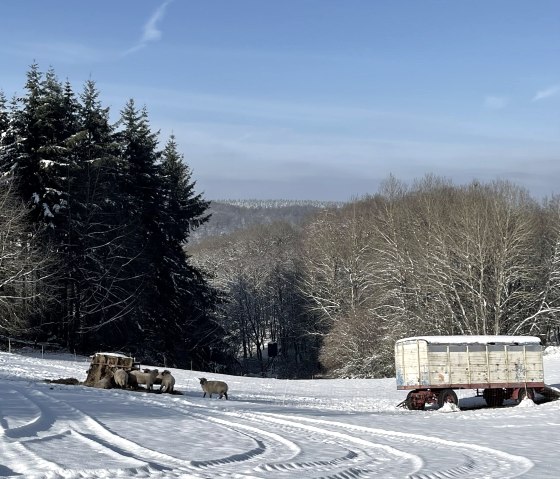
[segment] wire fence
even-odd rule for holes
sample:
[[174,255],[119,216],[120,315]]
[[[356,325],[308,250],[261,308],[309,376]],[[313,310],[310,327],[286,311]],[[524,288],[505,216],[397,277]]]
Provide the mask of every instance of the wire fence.
[[55,352],[60,351],[63,349],[58,343],[45,341],[33,341],[16,339],[8,336],[0,335],[0,350],[6,351],[10,353],[14,352],[23,353],[27,351],[34,353],[41,352],[42,357],[45,352]]

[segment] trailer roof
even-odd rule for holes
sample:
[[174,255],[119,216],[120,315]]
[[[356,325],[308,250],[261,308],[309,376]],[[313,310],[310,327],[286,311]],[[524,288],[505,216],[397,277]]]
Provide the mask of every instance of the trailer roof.
[[397,343],[402,342],[421,340],[431,344],[515,344],[540,344],[541,342],[540,338],[532,336],[518,336],[496,335],[452,335],[450,336],[421,336],[406,338],[397,341]]

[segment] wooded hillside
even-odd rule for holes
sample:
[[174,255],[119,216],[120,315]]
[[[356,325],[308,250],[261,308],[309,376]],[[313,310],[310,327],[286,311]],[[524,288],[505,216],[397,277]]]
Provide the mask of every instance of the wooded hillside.
[[548,341],[556,341],[560,318],[560,265],[559,258],[560,208],[557,196],[538,204],[525,190],[507,182],[456,186],[443,179],[429,176],[409,186],[389,177],[379,193],[337,208],[327,208],[313,214],[307,222],[295,225],[282,222],[254,227],[218,238],[209,238],[189,250],[198,266],[212,275],[212,283],[226,299],[219,309],[220,321],[237,356],[257,359],[266,367],[265,346],[268,340],[278,341],[281,360],[277,361],[283,374],[296,376],[323,373],[339,376],[383,376],[393,374],[393,349],[396,339],[412,335],[463,334],[522,334],[537,335]]
[[325,208],[338,208],[344,203],[330,202],[305,201],[271,200],[212,200],[207,211],[210,216],[211,220],[202,225],[192,233],[189,243],[193,244],[210,237],[226,235],[242,229],[246,229],[254,226],[271,224],[275,222],[284,222],[294,225],[301,225],[315,213]]

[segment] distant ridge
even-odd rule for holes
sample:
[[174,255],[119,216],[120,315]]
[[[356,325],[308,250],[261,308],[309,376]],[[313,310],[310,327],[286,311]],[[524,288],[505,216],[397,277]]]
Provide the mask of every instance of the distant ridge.
[[299,225],[312,215],[323,209],[342,207],[345,203],[341,202],[334,202],[298,200],[248,200],[211,200],[208,212],[212,215],[208,222],[192,232],[189,241],[190,245],[198,243],[207,238],[226,235],[239,230],[262,224],[269,224],[279,221],[283,221],[293,225]]
[[248,208],[280,208],[294,206],[310,206],[320,208],[333,208],[344,206],[344,202],[309,200],[302,200],[270,199],[266,200],[256,199],[219,199],[217,200],[211,200],[211,203],[219,203]]

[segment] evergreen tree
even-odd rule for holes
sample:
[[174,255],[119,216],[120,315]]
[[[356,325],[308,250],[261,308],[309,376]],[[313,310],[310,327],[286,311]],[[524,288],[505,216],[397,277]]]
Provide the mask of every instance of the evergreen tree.
[[[3,128],[0,134],[0,171],[3,175],[4,179],[8,179],[13,182],[15,172],[17,168],[17,162],[19,155],[23,150],[23,143],[17,120],[20,115],[18,108],[19,108],[18,100],[14,96],[8,106],[4,104],[2,118]],[[21,197],[19,189],[16,191],[18,198]]]
[[[138,110],[131,98],[121,112],[120,124],[121,130],[114,135],[119,146],[119,154],[122,164],[116,185],[122,200],[121,221],[129,227],[125,257],[129,259],[126,265],[127,274],[131,278],[127,283],[128,291],[135,296],[136,302],[127,318],[127,326],[130,342],[134,344],[142,344],[149,349],[154,350],[153,323],[160,319],[160,314],[152,314],[152,305],[154,301],[152,277],[161,252],[162,237],[160,233],[159,196],[159,171],[157,163],[160,154],[157,150],[157,135],[151,131],[146,109]],[[153,340],[145,340],[149,336]]]
[[14,107],[11,126],[12,131],[5,143],[8,153],[1,160],[2,171],[13,171],[17,178],[17,184],[20,195],[24,201],[29,202],[34,212],[34,218],[52,226],[56,224],[56,214],[64,218],[68,200],[66,185],[69,164],[68,151],[65,143],[69,136],[75,133],[75,125],[76,105],[69,93],[64,91],[52,68],[44,76],[39,70],[37,65],[33,64],[27,74],[27,81],[25,85],[26,94],[21,100],[22,108]]
[[0,138],[3,137],[8,128],[9,122],[9,115],[7,105],[7,101],[4,92],[0,89]]
[[206,213],[209,203],[203,199],[201,194],[195,194],[190,170],[183,160],[183,156],[178,153],[175,139],[172,135],[163,151],[161,169],[160,231],[161,243],[155,266],[155,295],[157,299],[156,304],[165,311],[165,322],[156,322],[155,327],[161,345],[160,349],[168,352],[167,360],[177,363],[193,362],[201,366],[210,360],[209,350],[223,335],[211,317],[211,305],[215,299],[215,294],[199,271],[191,265],[184,248],[191,232],[210,219]]
[[[0,93],[0,172],[4,181],[10,181],[17,196],[29,206],[23,220],[26,230],[53,262],[45,261],[41,270],[33,268],[34,279],[27,273],[20,287],[25,314],[36,319],[25,324],[38,326],[43,337],[56,338],[70,348],[84,352],[102,347],[126,349],[139,355],[183,365],[191,361],[200,367],[217,358],[213,352],[223,334],[211,319],[215,294],[200,271],[191,265],[184,248],[191,232],[208,220],[208,202],[195,192],[190,170],[177,150],[176,140],[172,136],[163,152],[158,151],[158,134],[151,131],[146,109],[137,109],[132,99],[122,109],[118,130],[109,123],[109,110],[101,105],[95,83],[89,80],[77,99],[68,80],[63,86],[52,69],[43,74],[34,63],[27,74],[24,96],[8,105],[4,96]],[[38,308],[25,304],[26,298],[36,298],[45,291],[54,297],[46,314],[39,314]],[[46,286],[35,281],[39,275],[52,278],[53,283]]]
[[180,244],[186,243],[191,232],[209,220],[210,216],[206,212],[209,207],[209,202],[204,200],[201,194],[195,194],[196,182],[192,181],[190,168],[184,163],[184,157],[178,153],[174,135],[172,135],[165,146],[163,153],[162,167],[163,201],[162,208],[168,216],[165,231],[170,241]]
[[122,130],[116,135],[121,147],[121,155],[125,165],[126,173],[122,187],[125,194],[128,198],[128,206],[131,216],[138,218],[140,223],[147,231],[152,232],[157,228],[154,221],[154,213],[156,209],[156,199],[158,192],[158,171],[157,162],[160,155],[157,151],[157,135],[150,130],[147,109],[138,110],[135,105],[134,100],[130,99],[122,110],[120,123]]
[[0,90],[0,172],[6,180],[8,173],[12,172],[15,167],[16,149],[16,132],[14,126],[15,111],[17,110],[17,100],[14,99],[9,106],[3,91]]
[[[76,133],[67,140],[71,155],[69,174],[69,193],[67,242],[65,246],[67,273],[64,289],[65,309],[62,314],[66,318],[68,342],[82,349],[104,333],[117,339],[115,327],[127,310],[127,305],[132,302],[131,296],[121,286],[124,282],[122,264],[126,262],[122,253],[126,235],[126,225],[120,224],[121,210],[118,192],[114,187],[119,168],[116,146],[112,138],[113,129],[109,123],[109,108],[102,108],[94,81],[89,80],[85,85],[81,95],[76,120]],[[66,103],[74,104],[69,83],[65,88]]]
[[77,102],[68,83],[64,89],[51,68],[46,74],[43,89],[43,99],[39,111],[39,121],[42,126],[41,133],[41,144],[38,149],[40,156],[40,174],[43,187],[43,202],[44,220],[54,223],[54,234],[56,238],[56,243],[62,247],[61,251],[65,250],[68,245],[69,215],[69,206],[72,199],[76,167],[69,145],[69,140],[77,131]]
[[39,111],[43,98],[43,91],[42,87],[43,77],[36,64],[32,64],[27,74],[27,80],[25,86],[26,94],[21,100],[23,108],[14,110],[12,122],[13,132],[11,136],[12,143],[9,149],[9,156],[2,159],[4,171],[13,171],[17,179],[17,186],[19,194],[24,201],[32,205],[35,211],[41,212],[40,205],[43,189],[40,172],[40,156],[38,151],[42,144],[40,129]]

